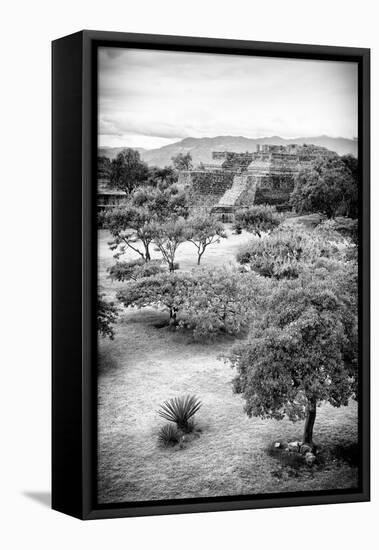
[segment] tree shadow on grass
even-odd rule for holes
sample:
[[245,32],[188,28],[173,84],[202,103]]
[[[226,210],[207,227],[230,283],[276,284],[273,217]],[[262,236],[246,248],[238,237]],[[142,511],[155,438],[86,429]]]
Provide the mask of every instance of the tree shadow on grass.
[[118,369],[118,363],[115,357],[107,350],[101,350],[98,354],[98,359],[97,363],[98,371],[98,375],[102,375],[107,374],[114,370]]

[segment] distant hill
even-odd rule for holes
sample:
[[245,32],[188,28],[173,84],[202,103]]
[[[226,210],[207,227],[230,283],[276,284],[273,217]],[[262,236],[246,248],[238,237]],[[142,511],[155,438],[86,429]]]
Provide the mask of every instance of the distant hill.
[[[354,139],[339,138],[335,138],[327,136],[305,137],[287,139],[276,136],[252,139],[239,136],[218,136],[211,138],[187,138],[169,145],[164,146],[160,148],[148,150],[141,148],[136,148],[140,153],[142,159],[146,161],[149,165],[155,165],[161,167],[171,164],[171,158],[179,153],[185,153],[190,152],[195,165],[201,162],[210,162],[212,158],[211,156],[213,151],[220,151],[227,150],[235,152],[255,152],[257,144],[272,144],[276,145],[297,144],[312,144],[325,147],[339,155],[350,154],[357,156],[358,152],[358,141]],[[122,147],[114,148],[100,147],[99,154],[113,159],[123,149]]]

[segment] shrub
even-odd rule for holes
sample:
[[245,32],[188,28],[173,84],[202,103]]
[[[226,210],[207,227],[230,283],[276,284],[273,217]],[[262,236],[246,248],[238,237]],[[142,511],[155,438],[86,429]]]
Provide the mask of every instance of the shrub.
[[296,279],[301,272],[321,258],[343,259],[343,247],[340,251],[341,238],[336,232],[328,233],[315,231],[311,232],[301,227],[287,227],[275,231],[268,237],[253,241],[239,250],[236,260],[242,264],[249,264],[251,269],[263,276],[278,279]]
[[166,424],[159,429],[158,436],[158,441],[160,445],[165,447],[172,446],[180,442],[180,434],[177,428],[171,424]]
[[237,210],[235,214],[235,222],[234,227],[236,231],[244,229],[260,237],[263,232],[270,232],[281,224],[281,220],[277,213],[276,208],[268,205],[255,205],[248,208]]
[[195,396],[186,395],[188,396],[173,398],[166,401],[162,404],[158,414],[165,419],[176,424],[177,428],[187,433],[193,430],[194,424],[190,420],[200,408],[202,404],[200,400]]
[[112,341],[114,337],[114,330],[112,325],[117,322],[118,313],[118,309],[113,302],[109,302],[104,298],[104,294],[100,294],[102,295],[98,295],[97,304],[97,328],[98,332],[104,337],[109,337]]
[[133,260],[129,262],[118,262],[109,268],[108,267],[109,277],[113,280],[123,282],[129,280],[133,280],[135,281],[143,277],[149,277],[154,276],[165,271],[159,260],[153,260],[146,262],[141,259]]

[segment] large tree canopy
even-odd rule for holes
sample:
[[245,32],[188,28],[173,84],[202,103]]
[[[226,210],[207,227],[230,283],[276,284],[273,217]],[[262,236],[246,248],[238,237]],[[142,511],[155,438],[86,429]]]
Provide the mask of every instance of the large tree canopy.
[[304,443],[312,443],[313,431],[317,406],[326,401],[336,407],[347,405],[349,397],[356,397],[357,365],[357,271],[354,262],[340,263],[332,266],[313,268],[306,272],[297,280],[284,280],[276,284],[270,298],[266,303],[264,313],[253,326],[249,340],[234,347],[229,357],[230,362],[237,372],[234,382],[234,390],[244,396],[246,414],[268,418],[282,419],[285,415],[294,421],[306,418],[304,433]]
[[123,290],[118,293],[118,299],[126,306],[142,307],[151,306],[165,308],[169,311],[170,323],[179,328],[186,328],[191,330],[195,338],[199,339],[223,332],[231,334],[237,334],[247,327],[259,301],[264,293],[265,281],[251,274],[243,274],[234,269],[202,269],[190,272],[183,272],[165,273],[150,277],[146,277],[129,283]]
[[291,203],[298,213],[320,212],[324,214],[329,218],[333,218],[337,215],[345,215],[351,217],[356,217],[358,206],[358,195],[357,182],[353,175],[348,163],[336,156],[326,160],[321,160],[316,162],[308,169],[302,170],[296,178],[294,190],[291,196]]

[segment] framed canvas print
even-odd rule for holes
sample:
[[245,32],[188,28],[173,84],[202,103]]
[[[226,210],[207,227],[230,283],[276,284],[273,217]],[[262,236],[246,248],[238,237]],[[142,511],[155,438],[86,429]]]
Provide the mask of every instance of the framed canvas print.
[[369,501],[369,161],[369,53],[367,49],[85,31],[53,41],[53,509],[84,519],[361,501]]

